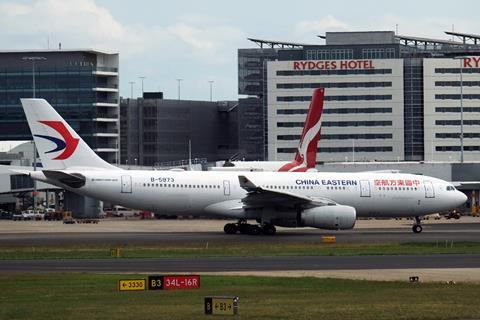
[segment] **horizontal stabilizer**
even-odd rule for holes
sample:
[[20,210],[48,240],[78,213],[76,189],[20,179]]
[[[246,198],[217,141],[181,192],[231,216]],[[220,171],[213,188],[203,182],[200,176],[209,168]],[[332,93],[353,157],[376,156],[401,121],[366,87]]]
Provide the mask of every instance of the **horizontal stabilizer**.
[[15,174],[30,175],[32,171],[33,170],[17,169],[7,169],[10,171]]
[[79,188],[85,185],[86,179],[84,176],[78,173],[67,173],[62,171],[54,170],[43,170],[44,175],[49,179],[55,181],[57,181],[72,188]]

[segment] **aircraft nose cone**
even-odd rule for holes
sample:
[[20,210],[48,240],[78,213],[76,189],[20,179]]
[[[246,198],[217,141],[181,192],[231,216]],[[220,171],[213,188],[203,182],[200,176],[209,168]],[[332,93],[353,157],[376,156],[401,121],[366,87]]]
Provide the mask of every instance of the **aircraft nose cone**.
[[463,192],[457,191],[457,197],[459,204],[457,205],[461,205],[464,204],[467,200],[468,199],[466,195]]

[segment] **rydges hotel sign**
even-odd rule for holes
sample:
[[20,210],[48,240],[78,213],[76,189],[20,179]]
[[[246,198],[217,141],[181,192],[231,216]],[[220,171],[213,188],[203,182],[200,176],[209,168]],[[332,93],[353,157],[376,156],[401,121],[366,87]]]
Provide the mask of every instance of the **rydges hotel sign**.
[[373,60],[312,60],[304,60],[300,61],[292,61],[293,70],[341,70],[364,69],[374,69]]

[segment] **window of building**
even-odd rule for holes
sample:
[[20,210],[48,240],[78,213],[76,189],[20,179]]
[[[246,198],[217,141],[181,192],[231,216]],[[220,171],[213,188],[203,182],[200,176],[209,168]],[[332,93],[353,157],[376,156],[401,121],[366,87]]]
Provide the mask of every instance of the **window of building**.
[[[461,108],[459,107],[436,107],[435,110],[435,112],[446,113],[459,113],[461,112]],[[480,107],[463,107],[463,112],[473,113],[476,112],[480,112]]]
[[[364,114],[385,113],[392,113],[392,108],[329,108],[323,110],[323,114]],[[308,109],[277,109],[277,115],[299,115],[308,113]]]
[[[436,138],[443,139],[458,139],[460,138],[460,134],[459,132],[457,133],[453,132],[455,133],[436,133],[435,136]],[[480,133],[465,133],[463,134],[464,138],[480,138]]]
[[395,49],[393,48],[364,48],[366,49],[362,49],[362,58],[365,59],[391,59],[395,58]]
[[[367,101],[376,100],[392,100],[392,95],[352,95],[330,96],[325,96],[324,99],[326,101],[359,101],[363,100]],[[307,102],[311,101],[311,96],[277,96],[277,102]]]
[[[461,125],[461,121],[459,120],[436,120],[435,123],[435,125],[444,126],[459,126]],[[465,125],[480,125],[480,120],[464,120],[463,123]]]
[[[436,146],[435,149],[436,151],[441,152],[456,152],[460,151],[460,146]],[[464,151],[480,151],[480,146],[464,146]]]
[[[392,126],[392,121],[382,121],[379,120],[375,121],[328,121],[322,122],[322,126],[327,127],[355,127],[364,126],[368,127],[379,126]],[[277,127],[296,127],[303,128],[305,122],[277,122]]]
[[385,87],[392,87],[392,82],[388,81],[371,81],[369,82],[345,82],[323,83],[280,83],[276,85],[278,89],[288,89],[321,88],[362,88]]
[[462,98],[460,94],[436,94],[435,97],[436,100],[461,100],[459,99],[469,100],[480,99],[480,94],[463,94],[463,96]]
[[[380,139],[392,139],[393,135],[389,133],[373,133],[371,134],[322,134],[321,139],[324,140],[351,140],[353,139],[358,140],[363,139],[367,140]],[[300,135],[277,135],[277,140],[288,141],[297,141],[300,139]]]
[[458,87],[462,86],[467,87],[479,87],[480,85],[480,81],[436,81],[435,84],[435,86],[442,87]]
[[[359,146],[355,148],[355,152],[365,152],[369,153],[378,152],[392,152],[394,147],[390,146],[378,146],[372,147],[374,146],[365,147]],[[349,153],[353,152],[353,147],[320,147],[316,149],[318,153]],[[277,148],[277,153],[286,153],[291,154],[296,152],[298,148]]]
[[[459,74],[460,72],[460,68],[435,68],[435,73],[442,73]],[[469,74],[476,73],[480,73],[480,68],[463,68],[462,73]]]

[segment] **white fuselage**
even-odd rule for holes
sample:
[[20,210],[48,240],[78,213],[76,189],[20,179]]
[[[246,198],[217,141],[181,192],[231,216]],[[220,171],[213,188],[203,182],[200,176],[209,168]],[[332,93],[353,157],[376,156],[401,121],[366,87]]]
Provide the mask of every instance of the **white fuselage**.
[[[77,189],[66,188],[77,193],[131,208],[187,215],[222,216],[234,218],[242,218],[242,200],[248,193],[241,187],[238,178],[240,174],[247,176],[256,186],[269,190],[307,197],[329,199],[337,203],[354,207],[358,216],[369,217],[385,217],[418,216],[452,209],[464,203],[466,198],[464,194],[453,188],[450,183],[431,177],[418,175],[395,173],[318,173],[256,172],[240,173],[236,172],[152,171],[117,170],[90,171],[76,170],[65,170],[65,172],[79,173],[86,178],[85,186]],[[247,218],[263,218],[249,215]]]
[[282,167],[290,163],[289,161],[233,161],[230,163],[234,166],[229,166],[213,167],[208,170],[213,171],[237,171],[235,172],[242,171],[244,172],[249,171],[260,171],[273,172],[277,171]]

